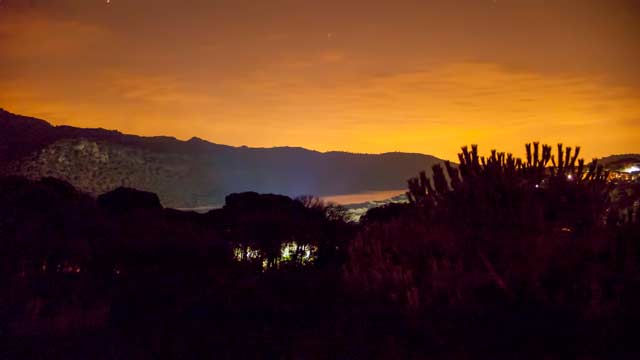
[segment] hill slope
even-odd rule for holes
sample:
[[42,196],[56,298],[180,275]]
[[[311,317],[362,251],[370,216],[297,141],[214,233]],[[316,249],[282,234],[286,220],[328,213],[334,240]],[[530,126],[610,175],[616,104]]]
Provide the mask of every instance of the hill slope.
[[631,165],[636,165],[640,164],[640,154],[622,154],[618,155],[611,155],[598,160],[599,162],[605,166],[605,168],[612,170],[620,171]]
[[320,152],[291,147],[263,148],[235,147],[211,143],[197,138],[181,141],[171,137],[141,137],[103,129],[85,129],[66,126],[53,126],[43,120],[16,115],[0,109],[0,174],[17,174],[33,178],[52,176],[68,181],[81,190],[95,194],[106,192],[122,185],[157,193],[165,206],[178,207],[190,207],[222,204],[225,195],[233,192],[252,191],[293,196],[304,194],[324,195],[352,193],[373,190],[388,190],[404,188],[407,180],[441,160],[429,155],[408,153],[360,154],[341,152]]

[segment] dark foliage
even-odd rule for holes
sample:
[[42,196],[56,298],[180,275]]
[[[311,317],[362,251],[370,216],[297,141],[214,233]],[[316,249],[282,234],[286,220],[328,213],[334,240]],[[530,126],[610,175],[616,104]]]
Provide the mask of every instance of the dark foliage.
[[394,308],[406,336],[421,339],[423,343],[406,346],[419,352],[441,352],[483,357],[500,353],[519,353],[525,349],[532,357],[545,357],[552,353],[567,356],[618,356],[630,354],[635,348],[631,338],[623,336],[629,319],[637,319],[639,312],[628,300],[640,297],[638,230],[638,206],[640,195],[638,184],[614,184],[606,180],[608,175],[595,161],[588,165],[577,159],[579,152],[559,145],[555,156],[550,146],[526,145],[527,159],[523,160],[493,151],[488,158],[480,157],[476,146],[462,149],[458,167],[448,164],[433,166],[433,179],[423,173],[408,182],[410,205],[370,211],[364,219],[368,223],[350,245],[349,262],[345,267],[345,279],[354,296],[378,313]]
[[[203,214],[161,208],[155,194],[123,188],[102,195],[95,199],[79,192],[67,183],[50,178],[34,181],[16,177],[0,178],[0,254],[1,258],[0,331],[3,335],[0,358],[63,357],[96,358],[181,357],[197,354],[203,356],[252,357],[263,352],[268,358],[297,351],[286,340],[308,338],[315,327],[302,332],[299,325],[306,322],[321,323],[335,310],[316,301],[337,291],[347,240],[355,231],[354,225],[342,221],[337,208],[323,204],[315,198],[293,199],[278,195],[250,193],[230,194],[223,208]],[[306,253],[293,253],[285,260],[280,257],[283,244],[294,242],[300,250],[313,248],[313,261],[304,261]],[[253,259],[237,258],[234,253],[249,246],[259,252]],[[303,348],[320,345],[312,339]]]
[[579,149],[533,145],[526,145],[526,160],[496,152],[483,159],[475,146],[463,149],[459,164],[434,165],[432,178],[423,173],[409,181],[409,204],[393,204],[370,210],[357,225],[345,221],[345,210],[311,197],[291,198],[274,194],[238,193],[226,196],[225,207],[201,214],[162,208],[155,194],[124,188],[93,198],[52,177],[35,181],[17,177],[0,178],[0,358],[410,358],[468,358],[631,357],[638,354],[634,328],[640,320],[640,254],[639,183],[608,181],[606,172],[595,162],[587,164],[578,159]]
[[99,206],[108,212],[117,213],[121,213],[132,210],[145,209],[161,209],[162,207],[157,195],[153,193],[122,187],[98,196],[97,201]]

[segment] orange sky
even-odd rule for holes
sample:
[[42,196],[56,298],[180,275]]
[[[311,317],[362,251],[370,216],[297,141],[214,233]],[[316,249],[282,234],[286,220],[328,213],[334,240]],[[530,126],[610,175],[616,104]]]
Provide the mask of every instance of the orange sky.
[[377,153],[391,151],[422,152],[453,160],[461,144],[478,143],[486,153],[492,147],[522,155],[523,143],[532,140],[582,146],[586,157],[640,151],[640,1],[633,0],[544,1],[540,0],[399,1],[161,0],[24,0],[0,0],[0,106],[12,112],[44,118],[56,124],[119,129],[124,132],[145,135],[171,135],[186,140],[194,135],[217,143],[266,147],[288,145],[314,149]]

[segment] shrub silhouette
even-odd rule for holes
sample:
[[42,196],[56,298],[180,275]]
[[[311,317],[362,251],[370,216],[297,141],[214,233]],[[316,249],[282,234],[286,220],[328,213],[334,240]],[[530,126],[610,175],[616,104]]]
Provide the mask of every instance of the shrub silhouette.
[[[623,274],[637,273],[638,242],[632,240],[638,230],[637,207],[640,191],[626,189],[622,200],[612,201],[612,183],[607,181],[608,174],[595,160],[588,165],[578,158],[580,151],[558,145],[555,155],[550,145],[526,144],[526,161],[494,150],[487,158],[479,156],[477,146],[463,147],[459,156],[460,164],[433,165],[433,178],[428,178],[424,172],[408,181],[410,204],[372,210],[364,216],[364,227],[349,246],[349,260],[344,269],[344,279],[355,296],[380,311],[393,307],[406,314],[407,324],[418,320],[440,329],[433,314],[465,313],[474,309],[504,325],[503,331],[525,331],[523,327],[534,326],[554,312],[563,312],[567,326],[595,326],[593,322],[637,312],[634,307],[622,306],[620,299],[624,296],[638,296],[638,281]],[[487,332],[489,323],[471,318],[456,320],[447,318],[448,325],[476,330],[475,338],[493,342],[498,338],[496,333]],[[530,319],[515,316],[522,311],[538,313]],[[567,346],[578,346],[585,338],[574,338]],[[603,338],[588,339],[594,344],[603,344]],[[525,339],[506,338],[513,344]],[[559,334],[549,331],[547,340]]]
[[[124,188],[93,198],[56,179],[0,178],[0,334],[0,354],[7,358],[58,356],[89,358],[189,357],[220,358],[358,358],[489,357],[527,352],[531,357],[545,357],[553,353],[569,357],[629,355],[638,351],[634,331],[639,320],[640,184],[608,182],[606,171],[596,161],[586,164],[579,157],[580,150],[534,143],[525,145],[525,160],[494,151],[487,158],[479,155],[477,145],[462,149],[459,164],[434,165],[431,179],[424,172],[408,182],[409,204],[392,204],[370,210],[358,224],[346,221],[345,209],[310,196],[293,199],[281,195],[250,193],[229,194],[224,207],[204,214],[161,208],[154,194]],[[306,261],[306,249],[314,248],[314,262]],[[297,243],[283,258],[283,245]]]
[[136,190],[130,188],[120,187],[112,191],[99,195],[97,199],[99,206],[109,212],[116,213],[120,213],[137,209],[162,209],[158,196],[154,193]]

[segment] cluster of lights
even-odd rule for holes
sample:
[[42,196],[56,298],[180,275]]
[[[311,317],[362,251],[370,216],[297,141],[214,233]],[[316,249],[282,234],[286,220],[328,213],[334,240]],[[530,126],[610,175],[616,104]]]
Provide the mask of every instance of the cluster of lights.
[[[298,245],[295,241],[281,244],[281,252],[280,257],[275,261],[278,263],[292,261],[295,255],[299,255],[298,261],[302,264],[307,264],[311,263],[316,259],[317,247],[314,245]],[[236,261],[246,261],[244,260],[252,261],[260,258],[264,256],[263,252],[258,249],[254,249],[250,247],[245,247],[241,245],[234,248],[234,257]],[[267,269],[267,260],[263,258],[263,269]]]
[[622,172],[629,173],[640,172],[640,167],[637,165],[632,165],[622,170]]

